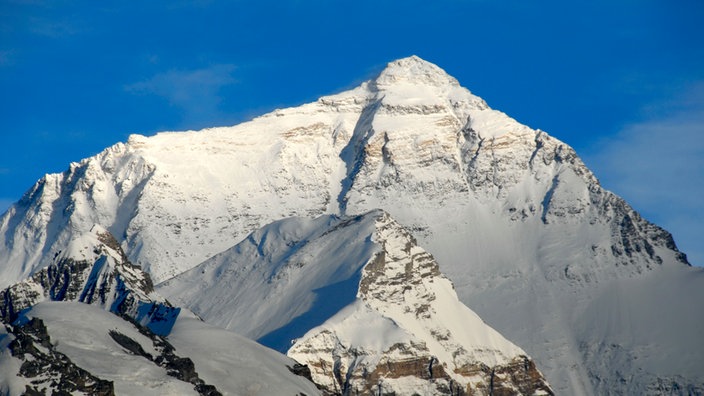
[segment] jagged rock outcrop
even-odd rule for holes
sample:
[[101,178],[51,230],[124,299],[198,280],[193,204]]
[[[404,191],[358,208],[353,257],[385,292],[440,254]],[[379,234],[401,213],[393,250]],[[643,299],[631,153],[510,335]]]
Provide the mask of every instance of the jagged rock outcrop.
[[451,282],[442,275],[433,257],[417,245],[413,237],[384,212],[376,216],[376,229],[371,239],[382,247],[363,268],[356,301],[296,341],[287,354],[311,368],[313,379],[330,391],[345,395],[365,394],[428,395],[492,395],[501,394],[522,395],[553,394],[545,379],[525,353],[482,322],[478,316],[458,301]]
[[174,307],[167,301],[154,293],[152,281],[148,274],[130,263],[116,240],[110,233],[98,226],[94,226],[89,232],[72,241],[65,252],[57,252],[54,256],[54,262],[25,280],[0,291],[0,319],[7,323],[12,323],[22,311],[44,300],[59,301],[74,301],[99,306],[118,315],[128,317],[156,333],[164,335],[168,334],[181,309]]
[[12,355],[22,362],[18,375],[27,379],[30,383],[25,386],[23,395],[45,395],[48,390],[53,394],[74,394],[115,396],[113,383],[96,377],[84,369],[75,365],[67,356],[57,351],[51,342],[45,326],[41,319],[33,318],[23,323],[8,327],[6,324],[6,338],[10,333],[14,339],[9,343],[8,347]]

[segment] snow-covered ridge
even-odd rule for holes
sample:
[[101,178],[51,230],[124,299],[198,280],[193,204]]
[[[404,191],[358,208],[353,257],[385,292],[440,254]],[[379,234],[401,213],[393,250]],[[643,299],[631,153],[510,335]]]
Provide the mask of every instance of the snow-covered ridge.
[[[453,387],[465,392],[495,392],[501,389],[512,389],[518,394],[531,394],[538,389],[550,394],[550,388],[525,352],[489,327],[475,314],[459,301],[450,281],[441,274],[435,259],[417,245],[411,234],[382,211],[373,211],[364,215],[348,217],[324,216],[315,219],[291,218],[278,221],[252,233],[244,241],[187,272],[159,285],[159,292],[187,307],[208,322],[234,330],[282,351],[289,349],[290,356],[311,368],[313,379],[330,392],[370,391],[382,380],[385,391],[411,395],[413,387],[427,390],[426,394],[441,394]],[[409,371],[410,366],[435,365],[434,373],[429,378],[422,369]],[[493,377],[491,372],[505,370],[505,375]],[[533,380],[510,380],[522,375]]]
[[372,392],[407,395],[419,392],[425,395],[464,394],[493,394],[503,392],[519,395],[553,394],[551,389],[526,353],[483,322],[478,316],[459,301],[450,281],[442,275],[433,257],[417,245],[413,237],[386,213],[376,214],[375,230],[371,239],[382,247],[363,268],[356,300],[321,325],[312,329],[294,343],[287,355],[310,366],[314,380],[329,390],[347,395]]
[[151,278],[138,267],[131,264],[115,239],[108,231],[96,225],[87,233],[71,241],[66,250],[55,255],[53,263],[27,279],[0,291],[0,318],[3,322],[12,323],[25,310],[43,301],[74,301],[98,306],[115,314],[128,317],[157,334],[165,335],[169,333],[180,311],[154,292]]
[[312,327],[319,324],[354,300],[358,289],[361,268],[373,258],[379,247],[369,240],[374,230],[376,212],[362,216],[343,218],[327,214],[314,219],[297,217],[279,220],[253,232],[241,242],[192,269],[158,285],[157,290],[176,304],[187,308],[212,324],[226,328],[253,339],[258,339],[266,345],[284,352],[290,347],[291,340],[301,336]]
[[112,394],[121,395],[292,395],[319,395],[320,393],[312,382],[291,372],[297,362],[235,334],[206,324],[196,318],[181,315],[168,338],[157,336],[95,306],[73,302],[46,302],[38,304],[23,313],[22,322],[11,326],[0,326],[0,394],[44,393],[55,394],[62,392],[78,395]]

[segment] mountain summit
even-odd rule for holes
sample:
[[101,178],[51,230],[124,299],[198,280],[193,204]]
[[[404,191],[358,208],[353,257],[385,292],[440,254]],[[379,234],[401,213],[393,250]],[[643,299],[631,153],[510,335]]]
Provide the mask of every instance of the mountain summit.
[[704,301],[704,272],[690,266],[668,232],[644,219],[621,198],[604,189],[572,148],[542,131],[532,129],[490,107],[438,67],[415,56],[392,62],[378,76],[354,89],[293,108],[280,109],[236,126],[184,132],[165,132],[149,137],[136,135],[74,165],[63,173],[44,176],[0,220],[0,279],[4,288],[42,270],[79,234],[100,223],[117,239],[131,263],[138,265],[159,284],[192,269],[245,240],[251,232],[288,217],[353,216],[381,208],[406,229],[436,260],[440,269],[454,284],[458,298],[501,334],[525,350],[545,374],[555,394],[701,394],[704,390],[704,376],[699,368],[704,360],[704,320],[696,302]]
[[442,86],[459,86],[459,82],[453,77],[437,66],[414,55],[391,62],[387,66],[374,80],[374,84],[378,87],[389,87],[398,84],[425,85],[439,87]]

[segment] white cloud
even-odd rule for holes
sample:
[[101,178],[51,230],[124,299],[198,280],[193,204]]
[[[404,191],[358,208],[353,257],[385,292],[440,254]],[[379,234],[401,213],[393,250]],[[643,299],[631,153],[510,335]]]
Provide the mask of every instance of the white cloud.
[[56,20],[45,18],[34,17],[30,19],[30,31],[38,35],[54,38],[58,38],[75,35],[82,30],[78,28],[76,21],[62,20]]
[[200,121],[217,118],[219,114],[218,108],[221,101],[219,94],[220,88],[236,83],[232,75],[235,68],[232,64],[219,64],[207,68],[192,70],[172,70],[158,74],[147,80],[129,85],[124,88],[129,92],[139,94],[153,94],[167,99],[171,105],[181,109],[185,122],[194,121]]
[[7,198],[0,198],[0,216],[5,213],[10,206],[17,201]]
[[666,106],[677,107],[676,111],[665,117],[629,125],[614,137],[604,140],[586,159],[605,187],[623,197],[637,210],[650,220],[663,227],[672,233],[679,248],[687,254],[691,263],[695,265],[704,266],[704,190],[704,84],[696,84],[692,89],[678,99],[676,106],[670,101]]

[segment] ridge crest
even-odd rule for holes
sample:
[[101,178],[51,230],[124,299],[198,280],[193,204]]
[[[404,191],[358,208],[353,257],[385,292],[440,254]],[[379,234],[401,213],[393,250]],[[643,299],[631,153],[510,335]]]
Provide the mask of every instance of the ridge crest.
[[448,85],[453,86],[460,86],[459,82],[453,77],[446,73],[442,68],[415,55],[399,59],[388,63],[385,69],[374,79],[374,83],[379,87],[391,86],[399,83],[403,83],[417,85],[442,86]]

